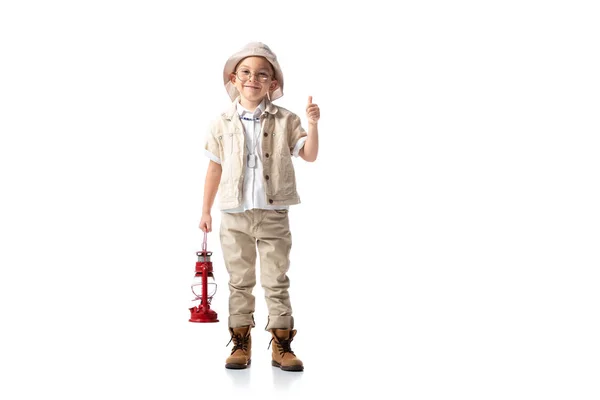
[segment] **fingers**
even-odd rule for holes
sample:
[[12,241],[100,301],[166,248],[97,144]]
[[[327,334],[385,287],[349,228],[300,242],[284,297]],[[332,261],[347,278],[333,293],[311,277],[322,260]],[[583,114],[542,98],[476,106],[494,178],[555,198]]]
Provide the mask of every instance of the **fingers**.
[[201,222],[199,226],[200,229],[204,232],[208,233],[212,231],[212,227],[210,222]]
[[312,101],[312,96],[308,96],[308,104],[306,108],[307,118],[308,116],[309,120],[313,122],[317,121],[320,117],[320,110],[317,104],[313,104]]
[[309,96],[309,101],[307,105],[306,110],[307,114],[316,110],[318,113],[319,109],[319,108],[317,104],[313,104],[312,101],[312,96]]

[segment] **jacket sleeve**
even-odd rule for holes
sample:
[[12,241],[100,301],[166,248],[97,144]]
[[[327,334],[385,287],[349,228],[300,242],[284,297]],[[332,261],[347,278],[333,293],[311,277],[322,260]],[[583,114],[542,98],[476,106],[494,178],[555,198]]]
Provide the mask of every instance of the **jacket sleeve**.
[[215,135],[213,127],[213,124],[211,124],[206,135],[205,147],[204,148],[204,153],[208,158],[217,163],[221,165],[221,152],[219,140]]
[[307,136],[307,133],[301,125],[301,120],[297,115],[293,114],[290,118],[290,122],[288,132],[288,142],[290,153],[297,153],[300,149],[306,139],[301,139]]

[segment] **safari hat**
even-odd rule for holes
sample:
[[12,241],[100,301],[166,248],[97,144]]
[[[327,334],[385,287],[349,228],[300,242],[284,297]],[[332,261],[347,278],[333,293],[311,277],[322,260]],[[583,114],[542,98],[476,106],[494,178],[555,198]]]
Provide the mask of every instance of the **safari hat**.
[[232,55],[226,62],[223,72],[223,77],[225,88],[232,101],[236,99],[240,94],[230,80],[230,74],[235,72],[235,68],[240,61],[247,57],[256,56],[263,57],[268,60],[273,67],[275,75],[273,79],[277,80],[279,85],[277,89],[270,94],[270,100],[272,101],[283,96],[283,75],[276,56],[266,44],[259,42],[251,42],[246,45],[239,51]]

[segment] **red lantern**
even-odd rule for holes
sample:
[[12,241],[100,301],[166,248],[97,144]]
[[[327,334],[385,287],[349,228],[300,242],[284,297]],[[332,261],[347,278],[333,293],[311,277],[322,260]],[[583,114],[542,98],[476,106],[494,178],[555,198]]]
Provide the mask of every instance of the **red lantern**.
[[196,253],[198,257],[195,268],[195,275],[191,287],[194,297],[190,310],[191,314],[190,322],[218,322],[217,313],[210,309],[210,304],[217,288],[216,283],[214,279],[212,263],[210,259],[212,252],[207,251],[207,234],[205,231],[202,250]]

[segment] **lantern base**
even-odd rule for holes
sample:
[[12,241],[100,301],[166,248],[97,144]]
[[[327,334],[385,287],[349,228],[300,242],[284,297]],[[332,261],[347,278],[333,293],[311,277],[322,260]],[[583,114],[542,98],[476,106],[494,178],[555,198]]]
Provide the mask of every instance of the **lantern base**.
[[198,306],[197,307],[193,307],[189,309],[191,314],[191,317],[188,322],[209,323],[214,322],[218,322],[217,316],[216,312],[210,309],[204,310]]

